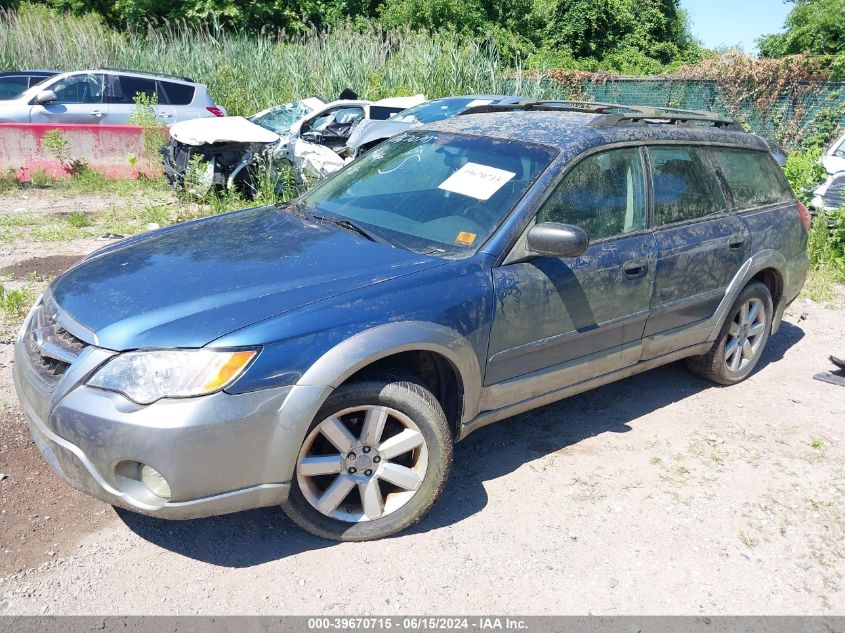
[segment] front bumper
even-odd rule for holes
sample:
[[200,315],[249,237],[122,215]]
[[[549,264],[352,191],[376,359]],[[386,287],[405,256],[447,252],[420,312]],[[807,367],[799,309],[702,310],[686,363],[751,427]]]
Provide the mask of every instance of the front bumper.
[[[162,518],[185,519],[229,513],[250,508],[282,504],[286,501],[298,449],[315,408],[327,393],[320,387],[285,387],[234,395],[221,392],[197,398],[165,399],[148,406],[137,405],[121,395],[85,386],[85,379],[115,353],[89,344],[55,381],[39,364],[42,359],[33,343],[33,315],[29,316],[15,348],[14,383],[34,440],[51,468],[73,487],[116,506]],[[138,480],[127,476],[127,464],[147,464],[163,475],[172,490],[169,501],[156,496]]]

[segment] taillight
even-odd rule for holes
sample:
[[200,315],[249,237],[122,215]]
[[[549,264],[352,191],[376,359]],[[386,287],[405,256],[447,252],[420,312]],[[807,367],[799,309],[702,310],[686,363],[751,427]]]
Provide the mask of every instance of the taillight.
[[798,211],[801,222],[805,230],[809,233],[811,229],[811,225],[812,221],[811,216],[809,211],[805,205],[799,201],[797,204]]
[[210,107],[206,107],[206,110],[210,112],[212,114],[217,117],[224,117],[225,115],[223,111],[218,107],[216,106],[208,106]]

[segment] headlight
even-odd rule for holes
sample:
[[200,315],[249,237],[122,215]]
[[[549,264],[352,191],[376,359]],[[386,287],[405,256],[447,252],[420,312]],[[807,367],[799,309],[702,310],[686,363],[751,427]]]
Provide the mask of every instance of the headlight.
[[115,356],[88,381],[88,385],[121,393],[139,404],[149,404],[165,397],[187,397],[204,395],[224,388],[233,382],[244,370],[256,354],[255,350],[226,351],[204,350],[169,350],[130,352]]

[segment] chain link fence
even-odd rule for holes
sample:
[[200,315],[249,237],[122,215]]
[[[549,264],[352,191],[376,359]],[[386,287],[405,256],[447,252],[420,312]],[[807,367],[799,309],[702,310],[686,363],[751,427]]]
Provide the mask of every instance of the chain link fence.
[[737,102],[727,94],[717,81],[662,77],[658,78],[613,78],[605,80],[592,79],[581,82],[564,83],[547,79],[544,92],[560,99],[581,99],[590,101],[712,111],[723,113],[744,124],[748,130],[791,146],[812,132],[814,120],[823,111],[835,111],[841,116],[840,125],[845,126],[845,82],[830,82],[801,85],[801,89],[783,95],[763,112],[750,97]]

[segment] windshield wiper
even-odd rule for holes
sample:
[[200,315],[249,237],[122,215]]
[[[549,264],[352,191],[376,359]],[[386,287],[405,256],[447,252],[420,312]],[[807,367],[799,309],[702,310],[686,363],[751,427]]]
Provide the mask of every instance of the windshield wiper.
[[325,221],[334,224],[351,232],[353,232],[371,241],[386,243],[384,239],[379,237],[356,224],[350,220],[345,218],[337,218],[320,214],[310,214],[313,219]]

